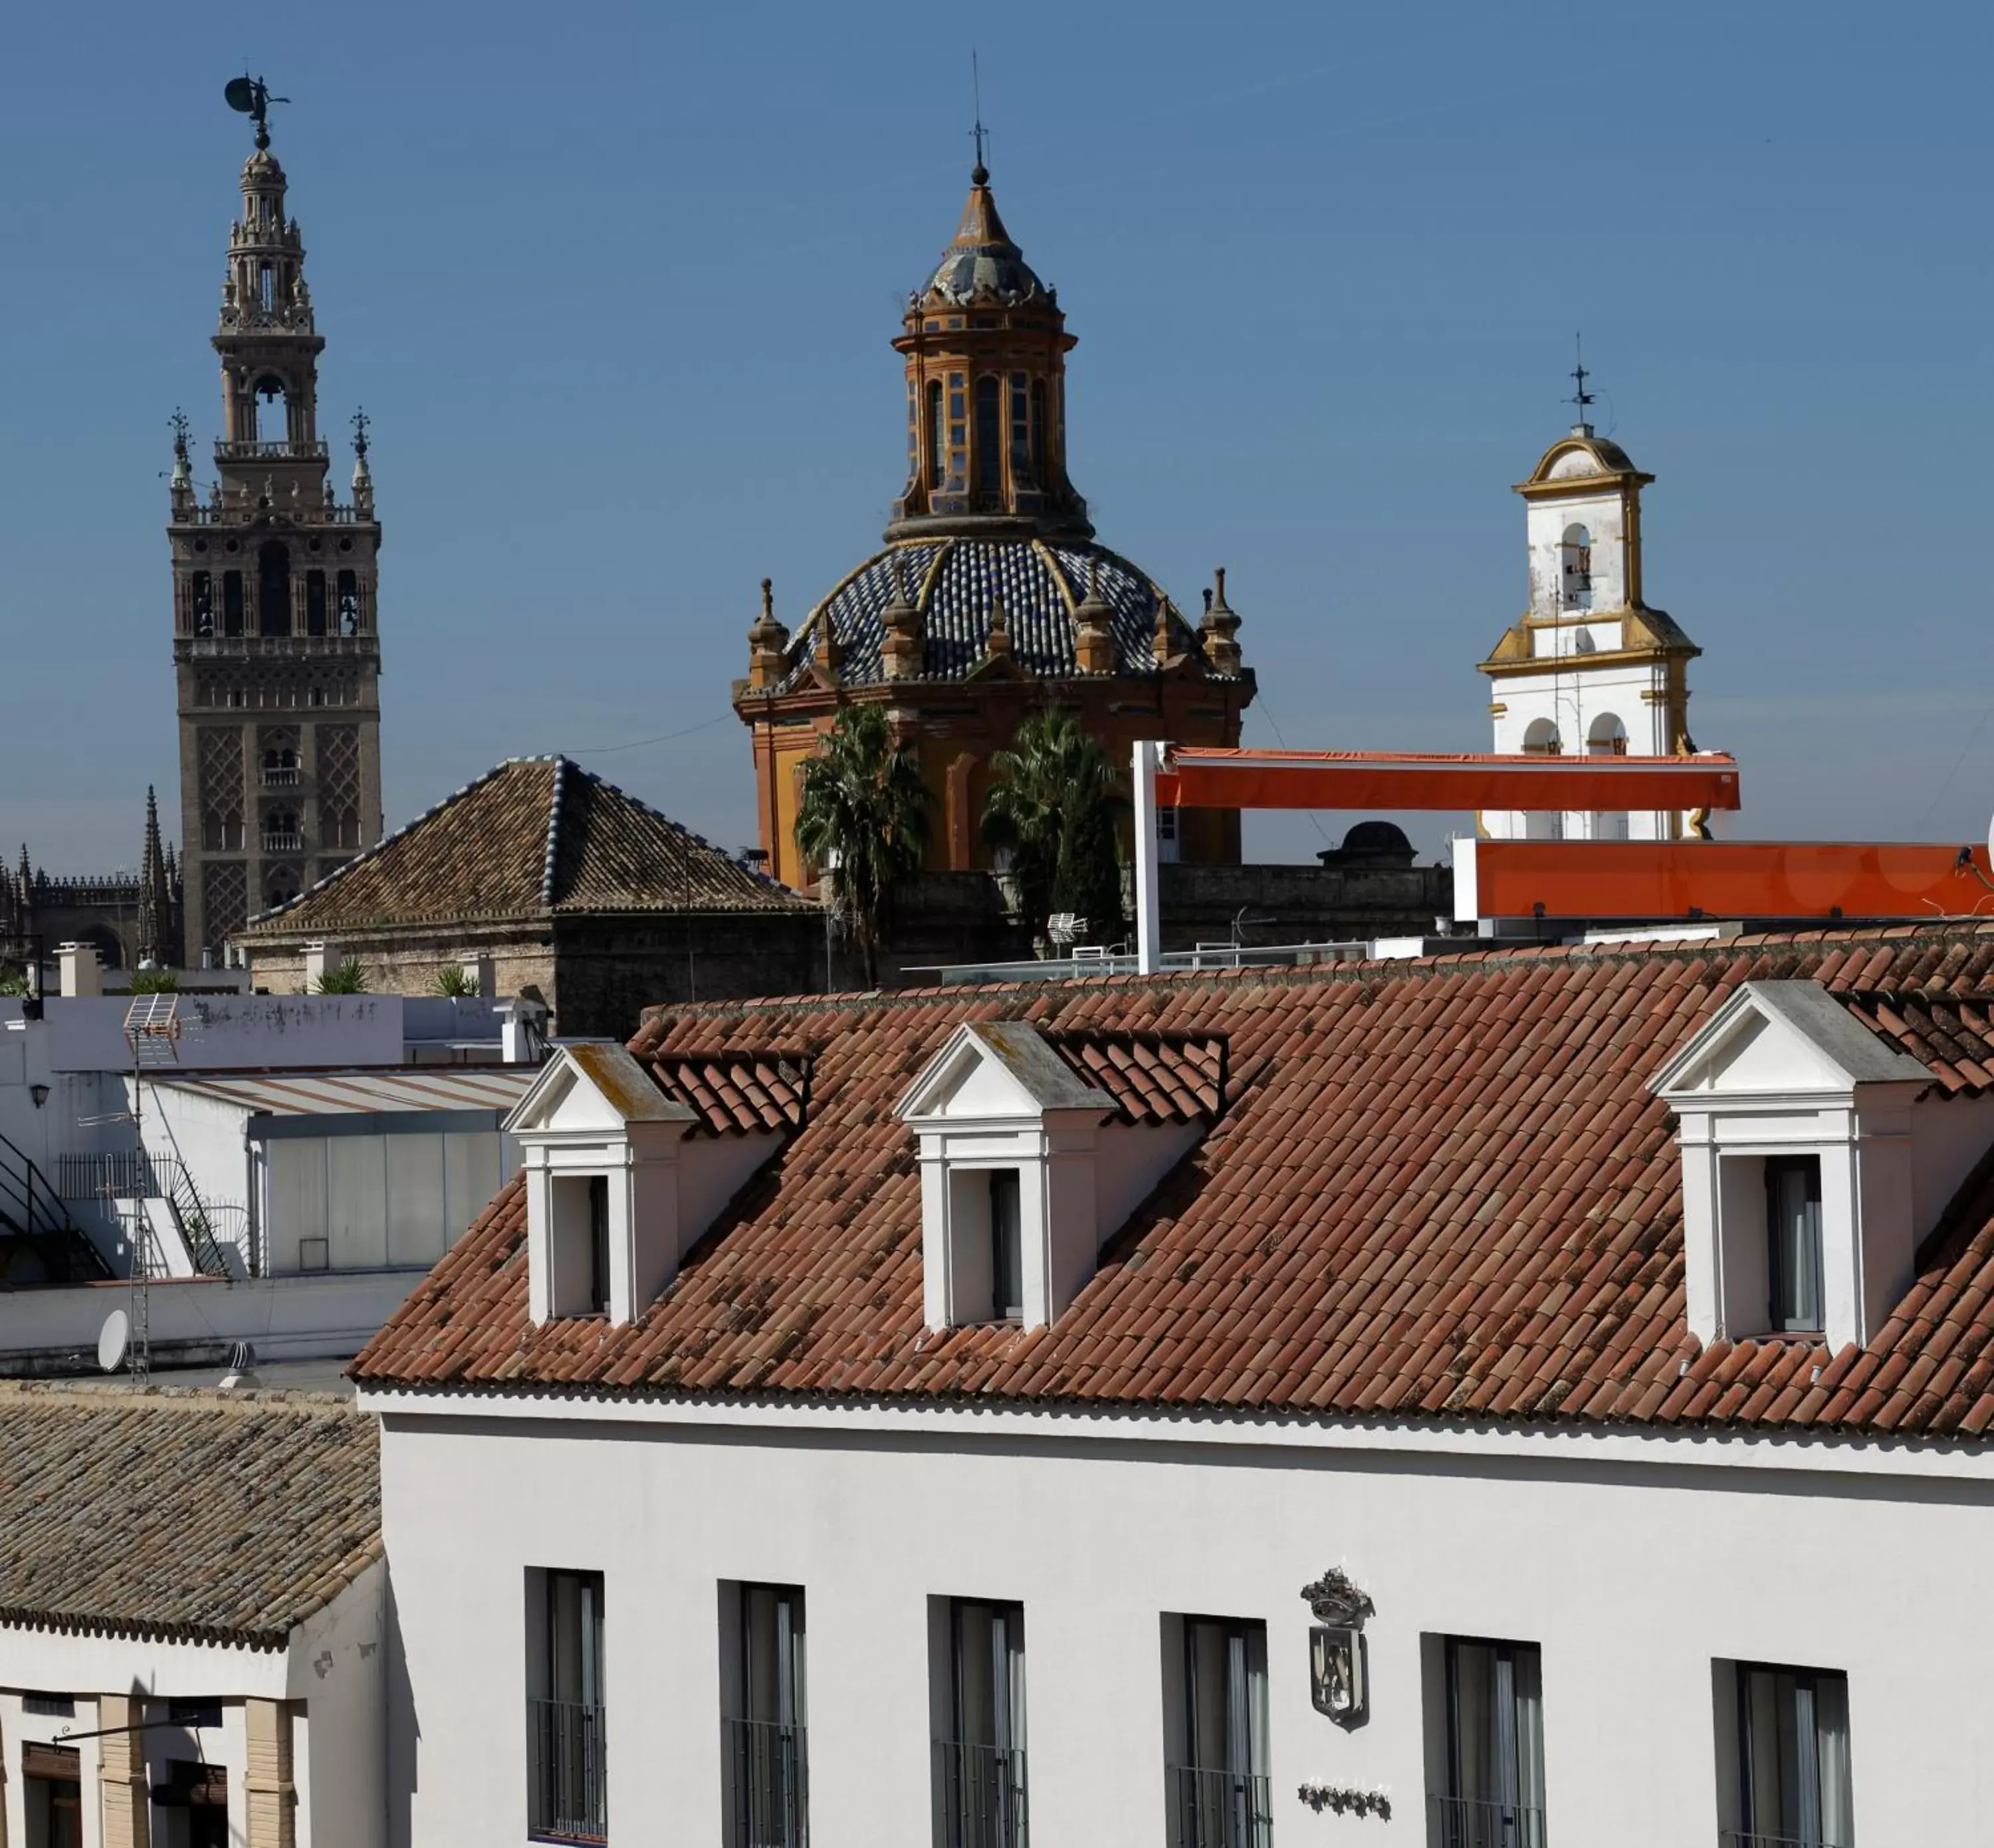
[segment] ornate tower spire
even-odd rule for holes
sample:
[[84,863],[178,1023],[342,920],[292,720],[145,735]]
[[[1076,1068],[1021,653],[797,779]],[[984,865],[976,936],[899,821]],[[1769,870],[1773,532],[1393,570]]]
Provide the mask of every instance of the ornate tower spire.
[[[175,646],[181,736],[184,952],[218,951],[248,917],[288,898],[380,837],[376,587],[379,540],[364,418],[355,420],[355,489],[351,505],[339,505],[330,478],[331,454],[318,429],[317,363],[326,342],[316,327],[300,224],[288,211],[287,178],[269,142],[268,91],[258,79],[231,82],[228,99],[256,122],[255,147],[241,170],[241,210],[230,231],[221,307],[212,344],[221,364],[223,400],[214,494],[201,506],[193,482],[184,420],[177,420],[170,532],[175,581]],[[161,943],[170,949],[176,934],[162,914]]]
[[168,942],[173,905],[165,855],[162,846],[155,789],[148,785],[140,870],[138,926],[138,951],[139,960],[166,965],[177,960],[177,954],[170,954]]
[[1074,345],[1055,295],[1029,267],[999,214],[979,153],[959,228],[926,286],[912,294],[895,347],[906,358],[909,475],[886,533],[889,538],[1010,531],[1084,538],[1091,536],[1084,502],[1067,478],[1064,393],[1065,356]]

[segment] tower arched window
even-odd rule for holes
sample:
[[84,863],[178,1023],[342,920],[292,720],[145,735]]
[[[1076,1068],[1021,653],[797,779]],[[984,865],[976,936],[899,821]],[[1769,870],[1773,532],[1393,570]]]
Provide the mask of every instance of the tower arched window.
[[244,632],[245,612],[245,594],[243,574],[241,571],[232,569],[224,572],[223,578],[223,634],[227,636],[241,636]]
[[1562,754],[1562,744],[1556,723],[1550,718],[1540,718],[1531,722],[1525,732],[1523,748],[1525,753],[1534,755],[1557,756]]
[[285,853],[299,852],[301,844],[298,814],[295,810],[278,806],[267,812],[263,818],[263,850],[267,853]]
[[273,266],[266,260],[260,264],[258,274],[258,303],[266,313],[273,310],[276,297],[276,286]]
[[323,570],[313,569],[306,574],[306,633],[310,636],[323,636],[327,633],[327,589],[326,575]]
[[927,386],[929,444],[929,483],[931,488],[940,488],[946,480],[947,461],[946,426],[943,386],[939,379],[930,382]]
[[197,636],[211,636],[214,633],[214,586],[211,572],[203,570],[192,573],[190,582],[190,611],[192,633]]
[[292,633],[289,552],[286,545],[275,540],[265,543],[259,552],[259,631],[264,636],[281,636]]
[[977,379],[975,389],[975,473],[978,493],[984,505],[995,504],[1001,494],[1002,478],[1000,391],[999,381],[995,375],[985,375]]
[[360,633],[360,600],[357,573],[350,568],[340,570],[337,577],[337,633],[343,636],[355,636]]
[[289,394],[285,382],[275,374],[266,374],[258,380],[252,393],[256,423],[255,438],[260,443],[283,443],[289,440]]
[[[1616,715],[1609,712],[1595,716],[1588,726],[1586,749],[1589,756],[1625,756],[1629,749],[1627,731]],[[1593,814],[1591,823],[1591,838],[1602,840],[1624,840],[1629,837],[1629,816],[1625,811],[1602,811]]]
[[1591,540],[1588,530],[1583,524],[1574,524],[1566,528],[1561,543],[1561,605],[1564,609],[1589,610],[1592,605]]
[[1049,428],[1047,417],[1045,382],[1043,379],[1034,379],[1030,387],[1032,429],[1035,473],[1038,483],[1043,487],[1051,479],[1049,461]]

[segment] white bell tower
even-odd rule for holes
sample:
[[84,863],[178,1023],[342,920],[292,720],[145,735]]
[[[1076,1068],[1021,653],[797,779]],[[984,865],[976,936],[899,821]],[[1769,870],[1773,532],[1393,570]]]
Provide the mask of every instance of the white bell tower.
[[[1479,669],[1491,679],[1494,751],[1510,753],[1668,756],[1687,753],[1686,663],[1701,652],[1667,615],[1643,603],[1639,494],[1655,478],[1639,471],[1625,451],[1582,420],[1587,400],[1581,369],[1579,422],[1547,451],[1529,478],[1516,486],[1526,503],[1530,606]],[[1489,838],[1672,839],[1696,831],[1693,817],[1670,812],[1532,814],[1490,811],[1480,816],[1480,831]]]

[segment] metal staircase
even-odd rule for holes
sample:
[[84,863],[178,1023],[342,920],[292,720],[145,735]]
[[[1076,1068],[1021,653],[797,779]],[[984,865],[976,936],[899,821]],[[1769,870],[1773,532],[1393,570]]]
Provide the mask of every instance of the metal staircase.
[[111,1267],[87,1236],[76,1225],[58,1191],[25,1152],[0,1135],[0,1287],[101,1281],[112,1277]]

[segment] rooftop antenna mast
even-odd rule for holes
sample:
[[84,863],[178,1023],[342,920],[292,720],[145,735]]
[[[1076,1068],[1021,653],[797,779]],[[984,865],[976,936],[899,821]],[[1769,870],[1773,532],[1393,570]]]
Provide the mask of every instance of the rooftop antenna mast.
[[260,150],[268,149],[270,144],[267,113],[270,103],[289,103],[290,99],[272,95],[263,78],[245,75],[230,80],[224,87],[224,99],[233,111],[251,116],[255,125],[255,146]]
[[1576,406],[1578,413],[1573,433],[1589,436],[1593,433],[1588,412],[1596,395],[1586,390],[1586,380],[1591,375],[1582,362],[1582,334],[1574,332],[1575,365],[1571,375],[1574,379],[1576,386],[1575,395],[1565,401]]
[[976,149],[975,183],[981,185],[988,177],[985,159],[987,132],[981,119],[980,91],[980,72],[978,52],[972,49],[972,81],[974,124],[971,132]]

